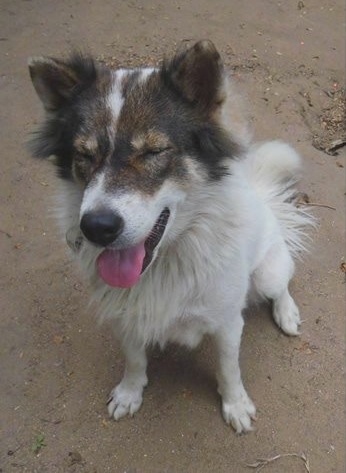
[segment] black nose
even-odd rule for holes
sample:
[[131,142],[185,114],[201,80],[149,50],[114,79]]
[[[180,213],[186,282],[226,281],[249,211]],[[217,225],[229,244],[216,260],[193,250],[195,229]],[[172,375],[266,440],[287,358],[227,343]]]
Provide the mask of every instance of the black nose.
[[91,212],[85,213],[82,218],[80,224],[80,228],[87,239],[92,242],[101,246],[107,246],[116,240],[123,230],[124,224],[122,217],[111,211],[107,210],[98,210]]

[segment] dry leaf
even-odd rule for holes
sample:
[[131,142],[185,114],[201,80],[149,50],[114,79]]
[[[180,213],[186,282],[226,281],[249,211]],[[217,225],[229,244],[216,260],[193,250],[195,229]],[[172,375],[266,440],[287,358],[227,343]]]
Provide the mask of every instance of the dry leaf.
[[64,337],[61,335],[55,335],[53,338],[53,342],[57,345],[61,345],[64,341]]

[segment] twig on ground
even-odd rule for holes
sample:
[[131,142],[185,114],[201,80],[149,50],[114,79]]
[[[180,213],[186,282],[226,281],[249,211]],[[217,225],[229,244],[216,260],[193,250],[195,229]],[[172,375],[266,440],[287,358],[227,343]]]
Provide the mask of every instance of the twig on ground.
[[309,196],[305,193],[301,192],[299,192],[293,197],[292,201],[297,208],[304,206],[312,206],[328,208],[334,210],[336,210],[336,208],[325,204],[319,203],[310,202]]
[[270,458],[264,459],[259,459],[255,462],[251,464],[247,464],[248,467],[256,469],[255,473],[259,473],[264,467],[273,462],[281,458],[286,457],[295,457],[301,459],[304,463],[305,469],[307,473],[311,473],[309,465],[309,461],[307,457],[304,453],[299,454],[297,453],[286,453],[284,454],[280,454]]
[[333,141],[327,146],[325,147],[324,151],[328,154],[334,155],[336,150],[337,150],[346,145],[346,139],[342,138],[341,139],[337,139]]
[[12,238],[12,235],[9,233],[1,229],[0,228],[0,233],[5,234],[8,238]]
[[336,208],[325,204],[320,203],[316,203],[311,202],[307,203],[306,203],[302,205],[313,206],[327,208],[332,210],[336,210]]

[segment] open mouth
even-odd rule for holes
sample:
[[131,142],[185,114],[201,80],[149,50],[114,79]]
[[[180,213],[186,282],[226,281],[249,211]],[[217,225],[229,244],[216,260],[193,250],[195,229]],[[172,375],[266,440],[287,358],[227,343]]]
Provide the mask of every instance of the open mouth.
[[97,259],[97,268],[99,276],[109,285],[113,287],[128,288],[134,286],[139,280],[141,275],[150,264],[152,260],[155,249],[161,240],[166,228],[170,213],[169,209],[165,208],[159,216],[154,226],[146,239],[135,246],[119,250],[107,248],[101,253]]
[[145,255],[142,268],[141,273],[143,273],[150,263],[152,259],[154,250],[160,241],[162,237],[166,227],[170,214],[169,208],[165,208],[161,213],[144,244],[146,254]]

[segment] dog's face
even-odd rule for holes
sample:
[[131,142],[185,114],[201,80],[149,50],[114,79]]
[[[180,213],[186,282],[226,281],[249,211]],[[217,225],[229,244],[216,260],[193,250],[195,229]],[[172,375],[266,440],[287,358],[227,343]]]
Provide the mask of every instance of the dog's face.
[[84,235],[90,242],[103,248],[97,262],[99,274],[111,286],[130,287],[138,281],[140,276],[156,257],[159,246],[163,244],[176,217],[180,204],[198,186],[208,185],[209,181],[221,180],[225,173],[225,160],[236,154],[237,149],[217,122],[225,95],[223,70],[219,55],[211,41],[204,41],[166,61],[159,69],[112,70],[95,64],[92,59],[76,54],[66,61],[44,58],[31,59],[29,68],[33,84],[47,111],[46,121],[32,142],[33,153],[43,158],[54,154],[60,177],[72,180],[83,190],[80,212],[80,226]]

